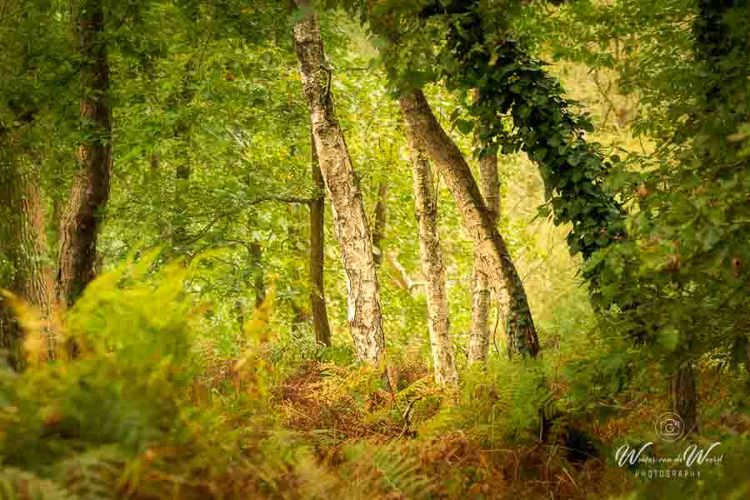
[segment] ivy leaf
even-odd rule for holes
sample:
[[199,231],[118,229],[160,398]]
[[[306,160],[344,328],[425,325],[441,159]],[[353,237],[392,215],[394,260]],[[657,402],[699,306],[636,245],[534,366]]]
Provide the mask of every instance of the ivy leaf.
[[456,127],[461,133],[466,135],[471,133],[474,128],[474,122],[470,120],[463,119],[459,119],[454,122]]

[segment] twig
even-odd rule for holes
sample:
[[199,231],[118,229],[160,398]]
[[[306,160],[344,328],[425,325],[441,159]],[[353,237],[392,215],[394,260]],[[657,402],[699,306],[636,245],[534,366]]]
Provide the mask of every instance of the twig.
[[403,414],[402,418],[404,421],[404,425],[400,434],[399,438],[403,437],[409,430],[410,425],[411,421],[411,412],[416,402],[423,398],[420,396],[410,401],[406,409]]
[[[251,206],[267,202],[276,202],[292,204],[301,204],[308,205],[316,200],[309,198],[290,196],[282,196],[272,195],[249,200],[243,202],[241,207],[239,207],[226,211],[219,216],[225,216],[232,215],[243,210],[244,207]],[[201,217],[213,214],[213,212],[202,212],[188,215],[188,217]]]

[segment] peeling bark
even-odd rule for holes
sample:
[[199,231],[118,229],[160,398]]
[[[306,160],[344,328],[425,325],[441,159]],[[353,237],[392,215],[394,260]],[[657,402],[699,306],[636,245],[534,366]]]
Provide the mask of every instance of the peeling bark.
[[450,338],[448,304],[445,286],[445,272],[437,225],[437,202],[430,165],[425,153],[412,142],[412,164],[414,188],[415,208],[418,225],[422,271],[426,280],[428,323],[433,360],[435,381],[442,385],[456,385],[458,378],[455,365],[453,346]]
[[485,205],[480,192],[469,167],[458,148],[438,123],[422,92],[417,90],[405,93],[400,97],[400,105],[406,121],[408,133],[417,147],[426,151],[444,178],[456,202],[466,230],[474,242],[481,264],[493,281],[510,292],[507,323],[509,353],[519,353],[535,357],[539,349],[536,332],[523,285],[513,264],[502,237],[499,233]]
[[[369,229],[363,203],[343,134],[335,115],[330,86],[331,72],[326,62],[316,13],[309,11],[294,27],[295,48],[299,62],[303,89],[310,111],[313,137],[319,160],[320,167],[332,205],[335,232],[340,246],[347,278],[348,319],[357,355],[360,360],[375,363],[379,362],[384,354],[384,342],[378,284]],[[298,7],[308,9],[309,5],[306,0],[296,0]]]
[[112,160],[111,131],[111,111],[109,103],[109,70],[106,45],[104,38],[104,14],[101,0],[83,0],[80,6],[78,32],[80,40],[82,96],[80,104],[81,121],[84,138],[78,149],[79,172],[74,181],[67,206],[63,213],[61,224],[57,289],[61,304],[72,305],[86,286],[95,276],[96,249],[97,237],[102,219],[102,211],[108,201]]

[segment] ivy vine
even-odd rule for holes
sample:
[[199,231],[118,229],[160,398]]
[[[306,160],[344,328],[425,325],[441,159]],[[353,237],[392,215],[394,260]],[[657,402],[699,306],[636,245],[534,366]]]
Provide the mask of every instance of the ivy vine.
[[[572,227],[567,239],[571,253],[580,253],[586,260],[599,250],[625,237],[624,208],[604,187],[606,172],[612,165],[595,144],[586,141],[584,134],[592,129],[588,118],[573,113],[558,81],[546,73],[541,62],[526,54],[518,43],[508,38],[493,44],[486,41],[477,1],[456,0],[436,10],[434,6],[423,11],[423,15],[449,14],[448,36],[442,55],[443,76],[450,88],[477,91],[478,97],[466,105],[473,120],[471,126],[480,138],[479,155],[524,151],[539,166],[556,224],[571,223]],[[512,118],[512,129],[506,129],[506,115]]]

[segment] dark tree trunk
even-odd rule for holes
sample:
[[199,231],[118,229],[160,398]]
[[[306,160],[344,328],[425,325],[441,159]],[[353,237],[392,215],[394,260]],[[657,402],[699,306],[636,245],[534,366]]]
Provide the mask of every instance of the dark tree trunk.
[[78,35],[80,40],[82,97],[80,104],[83,139],[78,151],[79,171],[74,181],[67,206],[62,215],[60,235],[59,264],[57,286],[61,304],[72,305],[95,274],[97,236],[101,223],[104,209],[109,196],[112,156],[111,133],[111,111],[109,103],[109,72],[106,43],[104,39],[104,14],[101,0],[82,0],[79,9]]
[[173,137],[182,145],[183,151],[176,156],[179,162],[174,171],[174,191],[172,211],[170,223],[171,227],[171,244],[173,253],[177,255],[183,255],[187,253],[190,236],[188,229],[188,205],[190,182],[193,171],[191,164],[193,118],[190,108],[195,92],[193,84],[196,65],[195,59],[191,58],[186,62],[178,91],[168,99],[169,105],[179,110],[180,114],[173,127]]
[[175,168],[175,182],[174,205],[172,219],[171,243],[174,251],[177,255],[184,254],[187,250],[186,245],[189,239],[187,229],[187,215],[186,192],[188,191],[190,183],[191,169],[187,162]]
[[524,288],[502,238],[487,209],[469,166],[458,148],[439,124],[421,91],[413,91],[400,96],[401,108],[407,123],[407,129],[417,147],[427,151],[436,167],[442,174],[456,202],[466,230],[473,240],[483,267],[496,283],[509,291],[509,310],[506,332],[508,337],[509,353],[519,353],[535,357],[539,349],[537,336]]
[[253,288],[255,296],[255,307],[257,308],[262,305],[266,297],[265,273],[264,272],[262,258],[262,247],[258,241],[251,241],[248,246],[250,261],[253,271]]
[[672,410],[681,417],[685,428],[685,433],[691,433],[698,432],[697,407],[697,382],[694,368],[691,362],[685,362],[677,371],[673,376],[670,386],[672,405]]
[[331,346],[331,336],[327,313],[324,282],[325,248],[324,222],[325,212],[325,186],[318,162],[314,139],[311,142],[312,155],[311,162],[311,172],[315,193],[309,206],[310,214],[310,255],[309,268],[311,289],[310,296],[314,333],[317,342],[326,346]]

